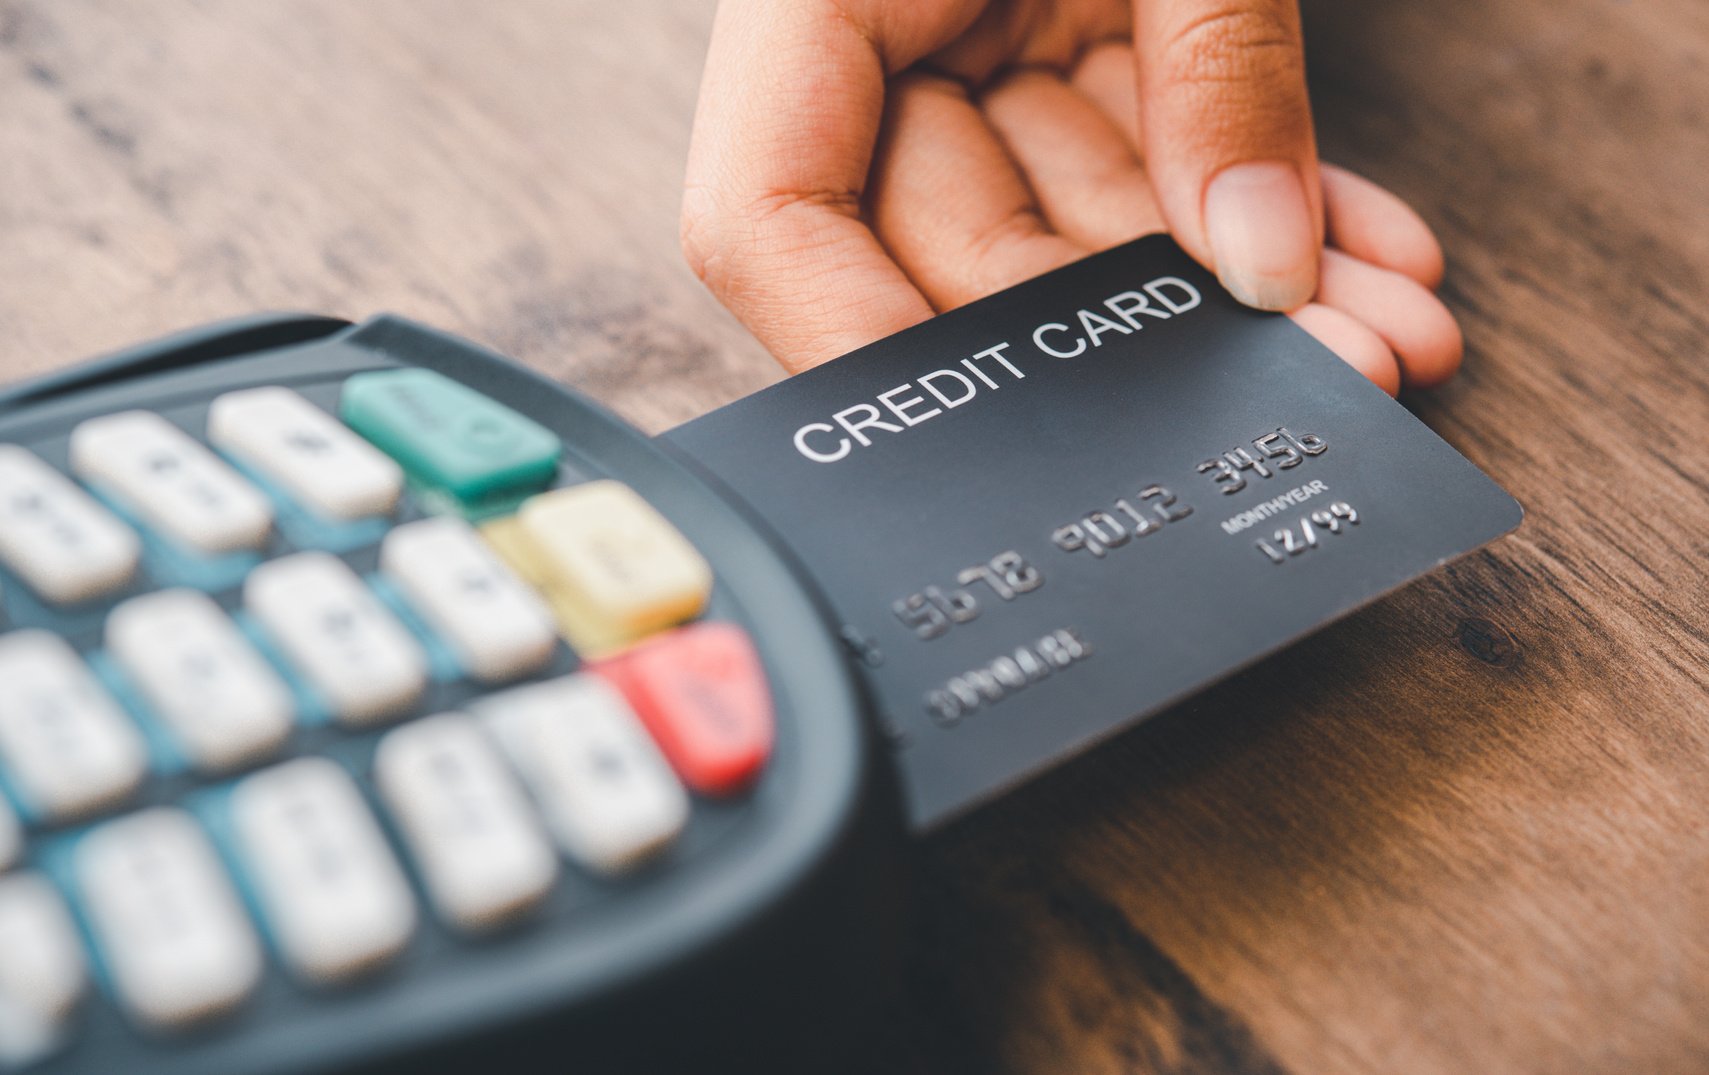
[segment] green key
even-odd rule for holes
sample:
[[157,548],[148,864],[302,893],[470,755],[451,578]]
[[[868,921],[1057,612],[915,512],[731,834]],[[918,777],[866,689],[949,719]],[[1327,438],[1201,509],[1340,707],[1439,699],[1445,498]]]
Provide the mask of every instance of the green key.
[[415,482],[468,505],[538,490],[553,479],[563,444],[551,431],[511,409],[434,371],[418,368],[357,374],[345,381],[339,410],[344,421],[400,464]]

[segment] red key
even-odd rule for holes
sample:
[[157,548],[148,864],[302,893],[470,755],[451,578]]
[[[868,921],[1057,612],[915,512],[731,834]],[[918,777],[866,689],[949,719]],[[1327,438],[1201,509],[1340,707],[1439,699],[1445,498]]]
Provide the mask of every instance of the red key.
[[773,709],[765,676],[752,644],[743,629],[729,623],[702,623],[683,627],[593,667],[621,689],[679,776],[693,790],[710,795],[728,795],[752,783],[769,756],[774,736]]

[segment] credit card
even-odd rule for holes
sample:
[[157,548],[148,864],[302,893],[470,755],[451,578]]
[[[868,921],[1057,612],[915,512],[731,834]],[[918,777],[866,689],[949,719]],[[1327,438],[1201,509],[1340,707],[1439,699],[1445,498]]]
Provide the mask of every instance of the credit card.
[[1516,501],[1415,417],[1286,318],[1243,308],[1167,237],[1150,235],[948,313],[752,395],[664,434],[768,523],[812,575],[838,619],[894,744],[913,823],[929,827],[1517,527],[1523,512]]

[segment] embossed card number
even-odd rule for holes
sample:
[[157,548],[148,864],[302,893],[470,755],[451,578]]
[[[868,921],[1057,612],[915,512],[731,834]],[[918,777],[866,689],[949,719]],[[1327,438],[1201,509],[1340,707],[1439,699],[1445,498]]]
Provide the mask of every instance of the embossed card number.
[[[954,588],[932,584],[891,602],[892,614],[921,640],[940,638],[956,625],[972,622],[980,616],[982,603],[994,598],[1007,603],[1044,585],[1044,572],[1021,552],[1012,549],[956,573]],[[1051,531],[1049,541],[1057,549],[1066,553],[1086,553],[1097,559],[1191,517],[1195,509],[1164,485],[1149,484],[1131,497],[1116,497],[1108,508],[1099,507]],[[1237,466],[1256,470],[1264,478],[1328,451],[1327,440],[1316,434],[1297,435],[1280,426],[1276,431],[1253,439],[1254,449],[1276,464],[1273,471],[1238,448],[1197,466],[1197,472],[1209,475],[1223,493],[1237,492],[1247,484],[1238,477]],[[1277,553],[1267,541],[1260,540],[1257,547],[1278,563],[1317,544],[1316,527],[1338,534],[1343,521],[1356,526],[1358,516],[1345,503],[1336,503],[1327,511],[1313,512],[1300,531],[1277,530],[1273,538],[1285,552]],[[944,709],[930,692],[924,706],[935,714]]]
[[1322,438],[1314,434],[1296,435],[1283,427],[1252,440],[1252,449],[1238,447],[1201,463],[1197,469],[1200,474],[1209,474],[1225,495],[1237,494],[1246,488],[1247,482],[1240,472],[1249,471],[1261,479],[1273,478],[1278,472],[1295,468],[1308,458],[1322,454],[1328,447]]

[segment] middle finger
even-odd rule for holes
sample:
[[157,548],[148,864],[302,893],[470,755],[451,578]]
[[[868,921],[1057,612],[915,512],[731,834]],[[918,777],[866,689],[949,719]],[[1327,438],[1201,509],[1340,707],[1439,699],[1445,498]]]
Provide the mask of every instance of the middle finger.
[[984,94],[981,103],[987,116],[1023,172],[1050,226],[1082,247],[1102,249],[1145,234],[1164,230],[1164,221],[1144,169],[1125,135],[1093,102],[1053,72],[1025,68],[1004,78]]

